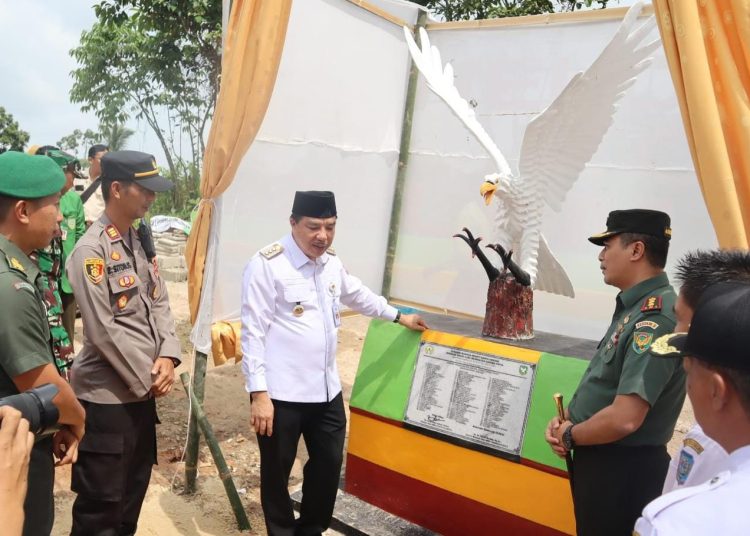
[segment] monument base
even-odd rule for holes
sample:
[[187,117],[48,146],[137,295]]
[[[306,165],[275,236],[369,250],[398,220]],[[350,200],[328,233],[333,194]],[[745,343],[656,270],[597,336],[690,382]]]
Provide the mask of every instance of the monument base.
[[482,335],[486,337],[513,340],[527,340],[534,337],[533,324],[533,290],[528,286],[521,285],[511,278],[499,277],[490,283],[487,294],[486,311],[485,319],[482,330]]

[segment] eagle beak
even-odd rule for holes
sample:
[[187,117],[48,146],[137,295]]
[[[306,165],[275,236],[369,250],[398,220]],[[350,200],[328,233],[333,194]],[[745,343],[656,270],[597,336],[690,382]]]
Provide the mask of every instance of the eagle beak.
[[489,181],[485,181],[480,187],[480,193],[483,197],[486,205],[490,204],[493,196],[497,188],[496,184]]

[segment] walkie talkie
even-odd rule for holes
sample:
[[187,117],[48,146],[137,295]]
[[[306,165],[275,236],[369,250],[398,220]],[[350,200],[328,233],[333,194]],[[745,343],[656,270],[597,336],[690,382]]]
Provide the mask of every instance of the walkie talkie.
[[137,233],[141,243],[141,245],[146,255],[149,262],[152,262],[156,255],[152,232],[146,218],[141,218],[141,220],[137,230]]

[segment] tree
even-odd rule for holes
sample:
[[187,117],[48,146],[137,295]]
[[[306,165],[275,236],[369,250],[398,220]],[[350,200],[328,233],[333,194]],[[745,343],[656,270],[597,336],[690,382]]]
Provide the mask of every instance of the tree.
[[97,143],[101,143],[101,137],[98,132],[93,131],[89,129],[82,131],[76,128],[72,133],[58,140],[56,145],[63,150],[68,151],[79,157],[82,161],[86,161],[89,147]]
[[98,21],[81,36],[80,45],[70,52],[80,66],[72,72],[75,81],[70,93],[71,101],[82,104],[82,111],[94,111],[103,122],[115,120],[123,124],[131,115],[146,121],[157,137],[165,154],[171,177],[194,183],[193,189],[197,189],[201,161],[204,153],[208,124],[214,110],[219,87],[221,31],[221,2],[217,0],[102,0],[94,8]]
[[446,21],[498,18],[516,16],[540,14],[560,11],[567,12],[597,4],[602,8],[606,7],[609,0],[463,0],[413,0],[419,4],[429,8],[432,12],[445,18]]
[[124,124],[116,122],[100,125],[101,138],[111,151],[126,149],[128,140],[135,132],[134,130],[127,128]]
[[26,144],[29,140],[29,133],[21,129],[17,121],[15,121],[12,115],[6,111],[4,107],[0,107],[0,153],[10,150],[23,151]]

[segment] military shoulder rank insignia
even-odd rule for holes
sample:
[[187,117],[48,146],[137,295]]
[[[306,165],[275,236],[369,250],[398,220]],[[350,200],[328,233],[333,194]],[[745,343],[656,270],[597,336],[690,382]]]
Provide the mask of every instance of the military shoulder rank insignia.
[[86,258],[84,261],[84,272],[87,278],[94,284],[98,284],[102,281],[104,274],[104,261],[100,258]]
[[641,308],[641,312],[661,311],[662,307],[662,296],[649,296],[644,302]]
[[283,247],[280,243],[275,243],[271,245],[264,248],[260,251],[261,256],[262,256],[268,260],[275,257],[283,252]]
[[111,224],[110,224],[105,227],[105,232],[111,241],[121,240],[121,236],[119,232],[115,226]]
[[331,248],[328,248],[326,252],[331,255],[336,255],[336,252],[334,248],[330,247]]
[[10,257],[9,260],[9,266],[14,269],[18,271],[23,272],[25,273],[25,269],[23,264],[16,258],[14,257]]
[[633,350],[638,354],[643,354],[650,347],[653,340],[653,333],[635,332],[633,336]]

